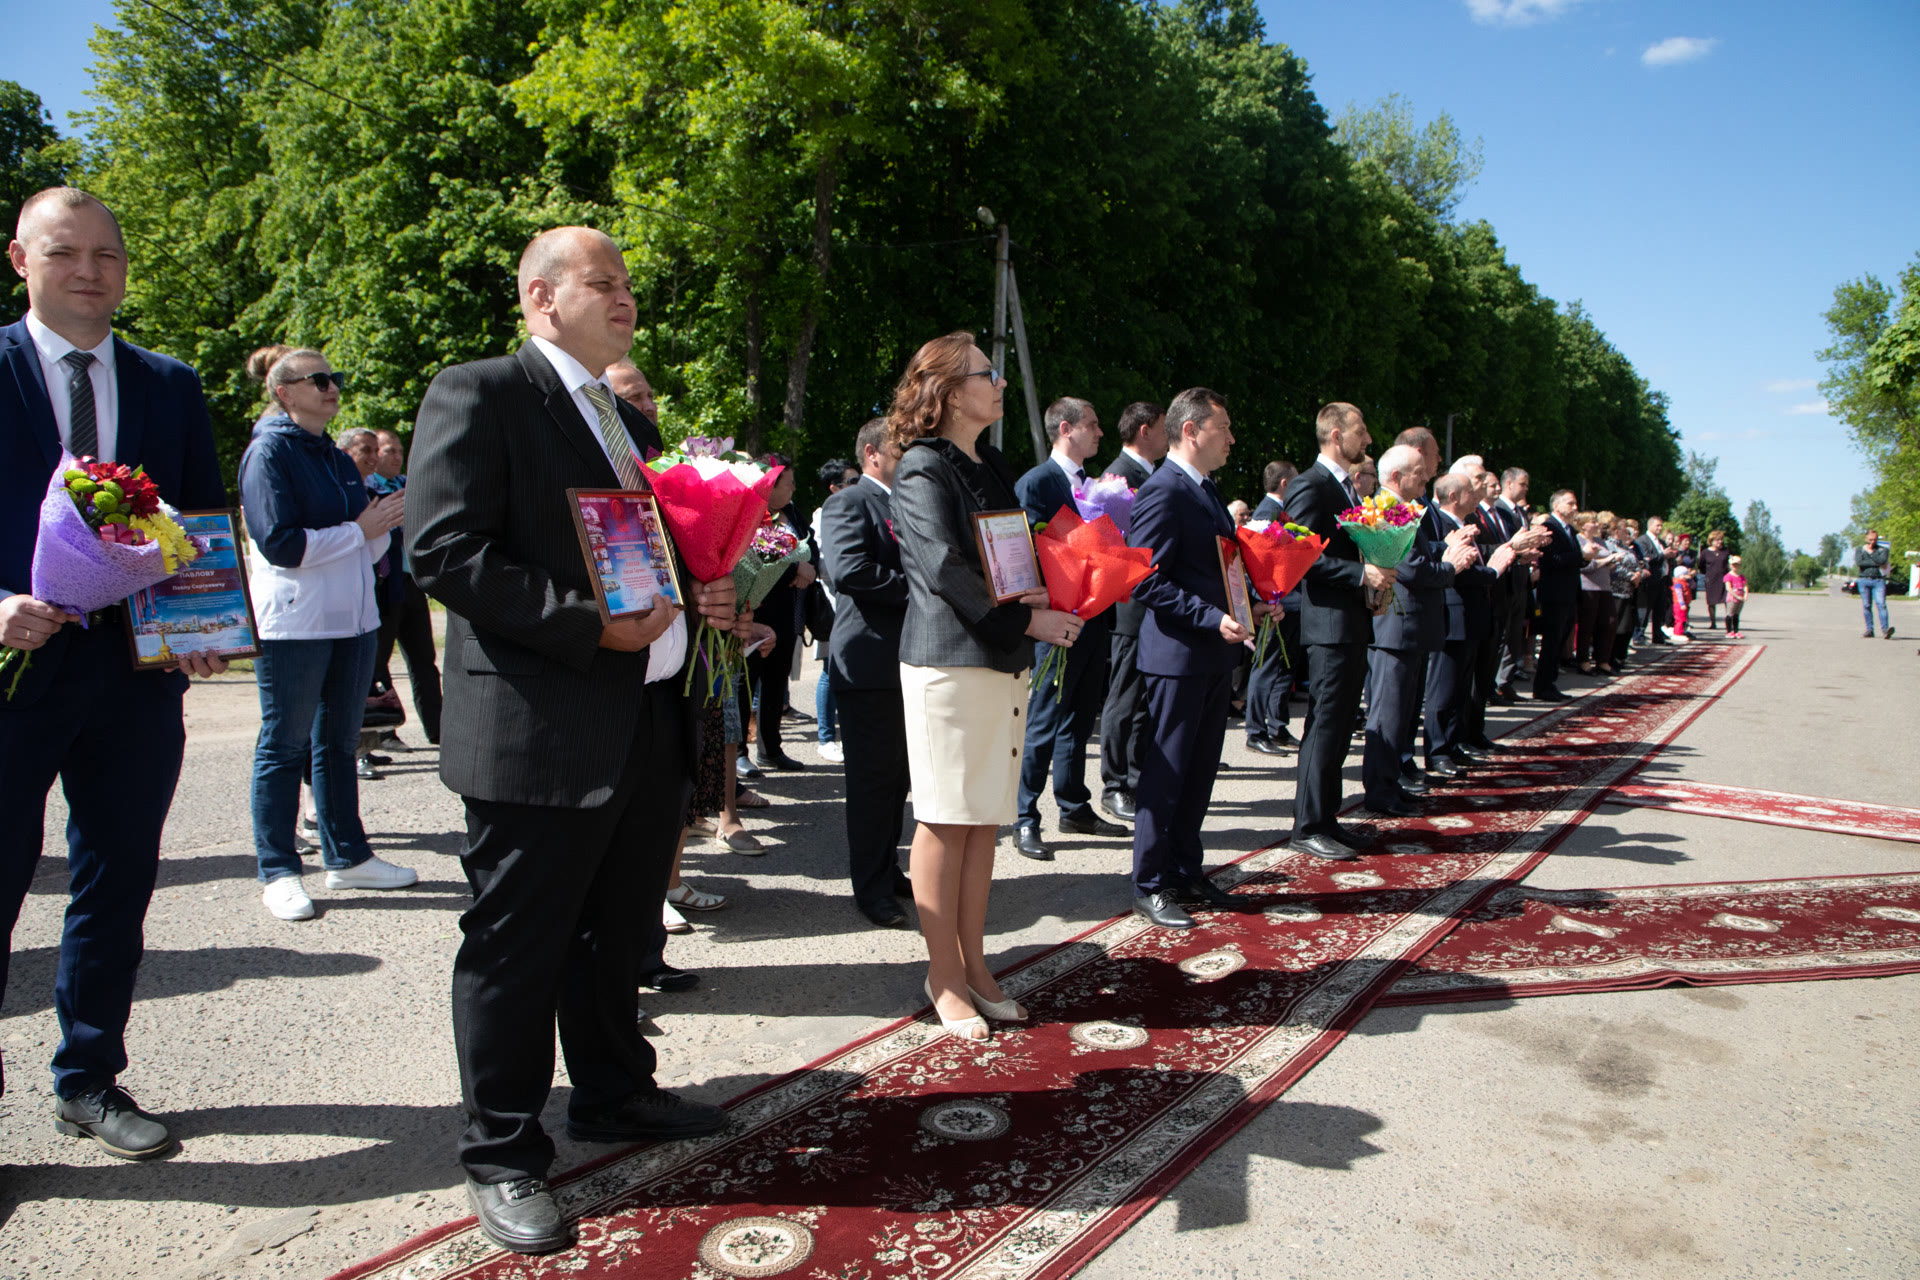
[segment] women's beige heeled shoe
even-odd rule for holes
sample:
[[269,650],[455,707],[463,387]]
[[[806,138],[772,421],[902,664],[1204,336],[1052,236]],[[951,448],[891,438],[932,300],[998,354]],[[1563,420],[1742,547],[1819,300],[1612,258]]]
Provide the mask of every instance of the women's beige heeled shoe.
[[984,1017],[976,1016],[955,1021],[950,1021],[941,1016],[928,979],[923,981],[923,990],[943,1028],[947,1033],[961,1039],[976,1043],[983,1043],[991,1040],[991,1032]]
[[1028,1018],[1028,1011],[1015,1000],[1010,998],[999,1001],[989,1001],[969,985],[967,989],[969,997],[977,1010],[987,1018],[1000,1021],[1025,1022]]

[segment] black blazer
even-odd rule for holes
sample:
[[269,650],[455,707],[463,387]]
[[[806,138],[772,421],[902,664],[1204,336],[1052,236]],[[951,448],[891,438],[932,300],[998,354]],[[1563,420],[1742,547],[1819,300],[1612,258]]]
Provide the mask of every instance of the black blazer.
[[[1475,543],[1481,553],[1482,561],[1456,572],[1450,585],[1446,588],[1447,624],[1445,639],[1449,642],[1483,639],[1492,629],[1492,592],[1505,576],[1496,573],[1486,562],[1501,543],[1497,540],[1490,541],[1486,529],[1477,522],[1471,526],[1475,529]],[[1428,509],[1441,538],[1463,524],[1435,504]]]
[[[805,592],[794,585],[798,572],[798,564],[787,566],[777,582],[754,612],[754,619],[772,628],[780,640],[795,638],[805,629]],[[821,564],[821,553],[810,526],[793,502],[783,511],[775,514],[783,519],[809,549],[811,561],[818,574]]]
[[1301,641],[1307,644],[1372,644],[1374,634],[1364,596],[1364,569],[1358,548],[1337,522],[1339,513],[1354,505],[1339,480],[1315,462],[1289,484],[1285,500],[1286,518],[1329,540],[1321,556],[1309,567],[1302,581],[1304,596],[1300,606]]
[[1372,619],[1375,647],[1399,650],[1432,651],[1441,648],[1447,636],[1447,589],[1455,578],[1454,567],[1442,558],[1446,550],[1438,505],[1428,504],[1409,553],[1396,569],[1396,607]]
[[[642,713],[649,652],[623,653],[598,647],[602,625],[565,489],[619,487],[619,479],[554,369],[530,342],[513,355],[453,366],[435,376],[417,415],[409,483],[406,560],[419,586],[448,608],[440,777],[456,794],[481,800],[573,808],[594,808],[609,800],[623,771]],[[616,398],[624,425],[638,450],[659,449],[660,438],[649,421]]]
[[1576,536],[1555,517],[1549,516],[1546,526],[1552,536],[1543,551],[1539,563],[1541,574],[1536,588],[1539,603],[1569,606],[1576,604],[1580,587],[1580,576],[1585,560]]
[[1012,472],[998,451],[984,442],[977,444],[979,462],[972,461],[956,444],[939,437],[924,437],[908,445],[896,474],[892,511],[909,593],[901,637],[900,662],[925,667],[979,666],[1010,674],[1026,670],[1032,664],[1032,641],[1025,635],[1033,609],[1017,602],[996,605],[986,579],[970,516],[978,512],[1019,508]]
[[1129,543],[1152,550],[1157,570],[1136,588],[1135,596],[1149,609],[1141,630],[1137,662],[1140,672],[1158,676],[1204,675],[1232,671],[1245,649],[1222,638],[1218,629],[1228,607],[1218,538],[1233,536],[1234,524],[1223,503],[1210,495],[1178,465],[1168,461],[1142,486],[1134,509]]
[[1027,512],[1030,525],[1037,527],[1051,521],[1063,507],[1073,507],[1072,483],[1050,456],[1022,475],[1016,483],[1015,490],[1019,503]]
[[[1154,473],[1123,450],[1105,470],[1104,475],[1121,477],[1136,492]],[[1138,637],[1146,608],[1134,598],[1114,606],[1113,615],[1113,634]]]
[[890,494],[876,482],[865,477],[828,498],[821,515],[824,568],[836,591],[835,619],[828,650],[828,672],[833,690],[899,689],[899,662],[901,637],[908,601],[908,584],[892,523]]

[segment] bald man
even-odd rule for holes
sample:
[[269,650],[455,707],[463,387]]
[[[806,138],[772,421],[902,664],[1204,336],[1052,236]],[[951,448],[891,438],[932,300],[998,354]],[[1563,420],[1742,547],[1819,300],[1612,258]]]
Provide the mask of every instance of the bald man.
[[[631,347],[635,307],[621,249],[603,233],[572,226],[543,233],[528,244],[519,265],[519,303],[531,339],[513,355],[451,367],[435,377],[418,412],[410,483],[407,558],[420,585],[449,610],[440,778],[465,801],[467,836],[462,865],[474,893],[453,970],[453,1023],[468,1124],[459,1146],[471,1203],[487,1236],[506,1249],[538,1254],[567,1247],[572,1235],[545,1182],[555,1151],[539,1120],[551,1086],[555,1022],[572,1084],[566,1129],[576,1141],[622,1143],[707,1134],[725,1123],[721,1110],[662,1092],[654,1082],[655,1052],[638,1030],[637,986],[682,989],[693,976],[641,968],[656,943],[674,851],[690,797],[698,720],[682,691],[691,621],[673,601],[658,595],[640,612],[603,621],[575,529],[568,488],[647,489],[641,460],[661,443],[650,422],[615,396],[604,375]],[[693,585],[691,605],[721,628],[736,626],[732,582]]]
[[[137,1160],[160,1155],[174,1145],[166,1126],[140,1109],[116,1079],[128,1065],[125,1036],[164,826],[185,749],[181,698],[189,683],[178,671],[137,671],[131,666],[124,608],[109,604],[84,620],[30,593],[39,508],[62,452],[143,467],[165,500],[183,509],[226,507],[202,386],[192,368],[115,337],[111,325],[127,283],[127,250],[115,217],[97,198],[73,188],[52,188],[27,198],[9,251],[11,266],[28,283],[29,314],[0,332],[0,644],[28,652],[32,661],[0,708],[0,914],[9,936],[41,855],[47,795],[58,777],[67,802],[68,883],[71,887],[52,997],[61,1033],[52,1061],[56,1128],[69,1136],[90,1138],[114,1157]],[[222,660],[196,652],[182,662],[195,675],[225,669]],[[6,987],[6,957],[0,950],[0,992]]]

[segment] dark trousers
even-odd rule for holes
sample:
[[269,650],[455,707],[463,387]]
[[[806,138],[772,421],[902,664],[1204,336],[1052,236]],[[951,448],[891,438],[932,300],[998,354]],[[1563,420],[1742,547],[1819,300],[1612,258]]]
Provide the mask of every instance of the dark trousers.
[[[0,918],[8,942],[42,852],[47,794],[58,777],[67,802],[69,894],[52,996],[62,1038],[51,1060],[56,1094],[68,1099],[112,1084],[128,1064],[124,1037],[143,948],[143,923],[156,878],[160,840],[183,758],[182,676],[132,670],[123,622],[116,620],[84,630],[69,625],[57,672],[39,699],[12,703],[0,698],[0,813]],[[0,995],[6,990],[7,956],[0,953]]]
[[1248,692],[1245,726],[1248,738],[1273,736],[1287,726],[1294,677],[1287,661],[1300,653],[1296,624],[1293,635],[1287,636],[1285,620],[1279,626],[1279,634],[1269,640],[1267,650],[1259,663],[1254,666]]
[[[1107,667],[1106,627],[1096,622],[1088,625],[1077,642],[1067,651],[1063,680],[1057,691],[1050,679],[1030,694],[1020,771],[1017,822],[1038,827],[1040,820],[1039,798],[1051,772],[1053,793],[1061,818],[1091,815],[1091,793],[1085,781],[1085,749],[1104,702]],[[1039,669],[1054,647],[1040,642],[1034,648],[1035,671]]]
[[1137,668],[1138,636],[1114,634],[1110,637],[1108,687],[1100,718],[1102,791],[1105,799],[1134,795],[1138,786],[1147,722],[1143,677]]
[[1599,664],[1610,663],[1614,632],[1614,598],[1609,591],[1583,591],[1580,596],[1577,641],[1577,657],[1581,661]]
[[1450,641],[1428,656],[1424,693],[1425,757],[1428,762],[1451,756],[1456,746],[1471,745],[1466,714],[1473,668],[1481,645],[1476,641]]
[[875,908],[891,901],[898,867],[897,849],[902,834],[909,783],[904,707],[901,689],[841,689],[836,691],[844,754],[845,812],[851,889],[858,905]]
[[690,789],[679,684],[671,679],[647,686],[646,706],[618,786],[606,804],[586,810],[466,799],[467,846],[461,861],[476,899],[460,920],[464,939],[455,957],[452,990],[455,1044],[468,1120],[458,1153],[470,1177],[487,1184],[546,1174],[555,1150],[539,1121],[552,1084],[555,1022],[572,1084],[570,1108],[575,1114],[654,1090],[655,1051],[639,1032],[637,992],[645,954],[661,936],[661,909]]
[[1303,723],[1294,806],[1293,837],[1334,833],[1342,796],[1342,775],[1367,670],[1367,647],[1363,644],[1305,644],[1308,666],[1308,707]]
[[1670,578],[1655,576],[1647,579],[1640,587],[1639,605],[1647,632],[1647,644],[1667,644],[1666,632],[1660,620],[1670,614]]
[[1496,636],[1487,633],[1470,642],[1473,648],[1467,696],[1463,703],[1461,717],[1461,741],[1470,746],[1485,745],[1489,742],[1485,726],[1486,707],[1496,685],[1500,652]]
[[1217,674],[1176,677],[1149,675],[1145,677],[1149,730],[1136,803],[1133,882],[1137,896],[1175,890],[1202,876],[1204,856],[1200,835],[1220,762],[1231,698],[1232,670]]
[[[1528,650],[1527,628],[1531,597],[1525,583],[1516,582],[1509,589],[1506,598],[1495,612],[1494,633],[1500,650],[1495,681],[1497,687],[1511,687],[1518,677]],[[1526,574],[1525,568],[1517,566],[1511,572]]]
[[764,757],[781,752],[781,718],[788,705],[789,686],[797,635],[784,633],[776,629],[775,639],[771,645],[748,657],[747,664],[755,701],[756,739],[755,751]]
[[1575,617],[1575,602],[1542,602],[1539,620],[1540,649],[1536,661],[1536,670],[1532,688],[1536,696],[1556,687],[1562,652],[1574,625]]
[[1398,784],[1404,759],[1411,754],[1414,737],[1414,719],[1420,705],[1419,686],[1427,655],[1425,651],[1372,648],[1368,652],[1368,709],[1363,756],[1363,779],[1367,804],[1377,807],[1403,798]]
[[439,743],[442,693],[428,596],[404,573],[381,584],[383,600],[376,661],[376,678],[388,688],[392,688],[391,657],[397,642],[407,665],[415,710],[428,742]]

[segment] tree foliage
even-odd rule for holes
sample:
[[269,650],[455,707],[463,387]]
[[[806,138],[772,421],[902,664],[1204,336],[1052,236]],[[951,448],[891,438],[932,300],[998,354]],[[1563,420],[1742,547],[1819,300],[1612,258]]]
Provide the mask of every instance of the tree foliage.
[[1754,500],[1748,506],[1746,518],[1741,530],[1743,547],[1743,568],[1751,590],[1766,593],[1777,591],[1788,578],[1789,558],[1782,541],[1780,531],[1764,501]]
[[1334,138],[1362,163],[1376,166],[1423,210],[1441,220],[1448,220],[1482,170],[1484,164],[1481,139],[1466,144],[1449,114],[1443,111],[1423,128],[1415,128],[1412,104],[1396,92],[1363,109],[1351,102],[1335,123]]
[[[0,226],[10,240],[23,202],[32,192],[63,183],[76,153],[72,143],[61,140],[40,97],[15,82],[0,79]],[[17,315],[27,308],[26,285],[8,270],[5,303],[9,315]]]
[[1840,284],[1825,317],[1834,342],[1817,354],[1830,367],[1820,386],[1833,416],[1844,422],[1876,473],[1876,484],[1855,499],[1852,534],[1857,538],[1868,527],[1876,528],[1888,539],[1904,547],[1920,546],[1920,258],[1919,254],[1902,272],[1896,291],[1871,274]]
[[1732,503],[1726,491],[1716,480],[1718,460],[1689,451],[1685,457],[1684,466],[1688,487],[1671,509],[1666,522],[1674,532],[1683,532],[1693,535],[1696,546],[1704,545],[1707,534],[1716,529],[1725,533],[1727,550],[1732,554],[1742,554],[1742,528],[1733,513]]

